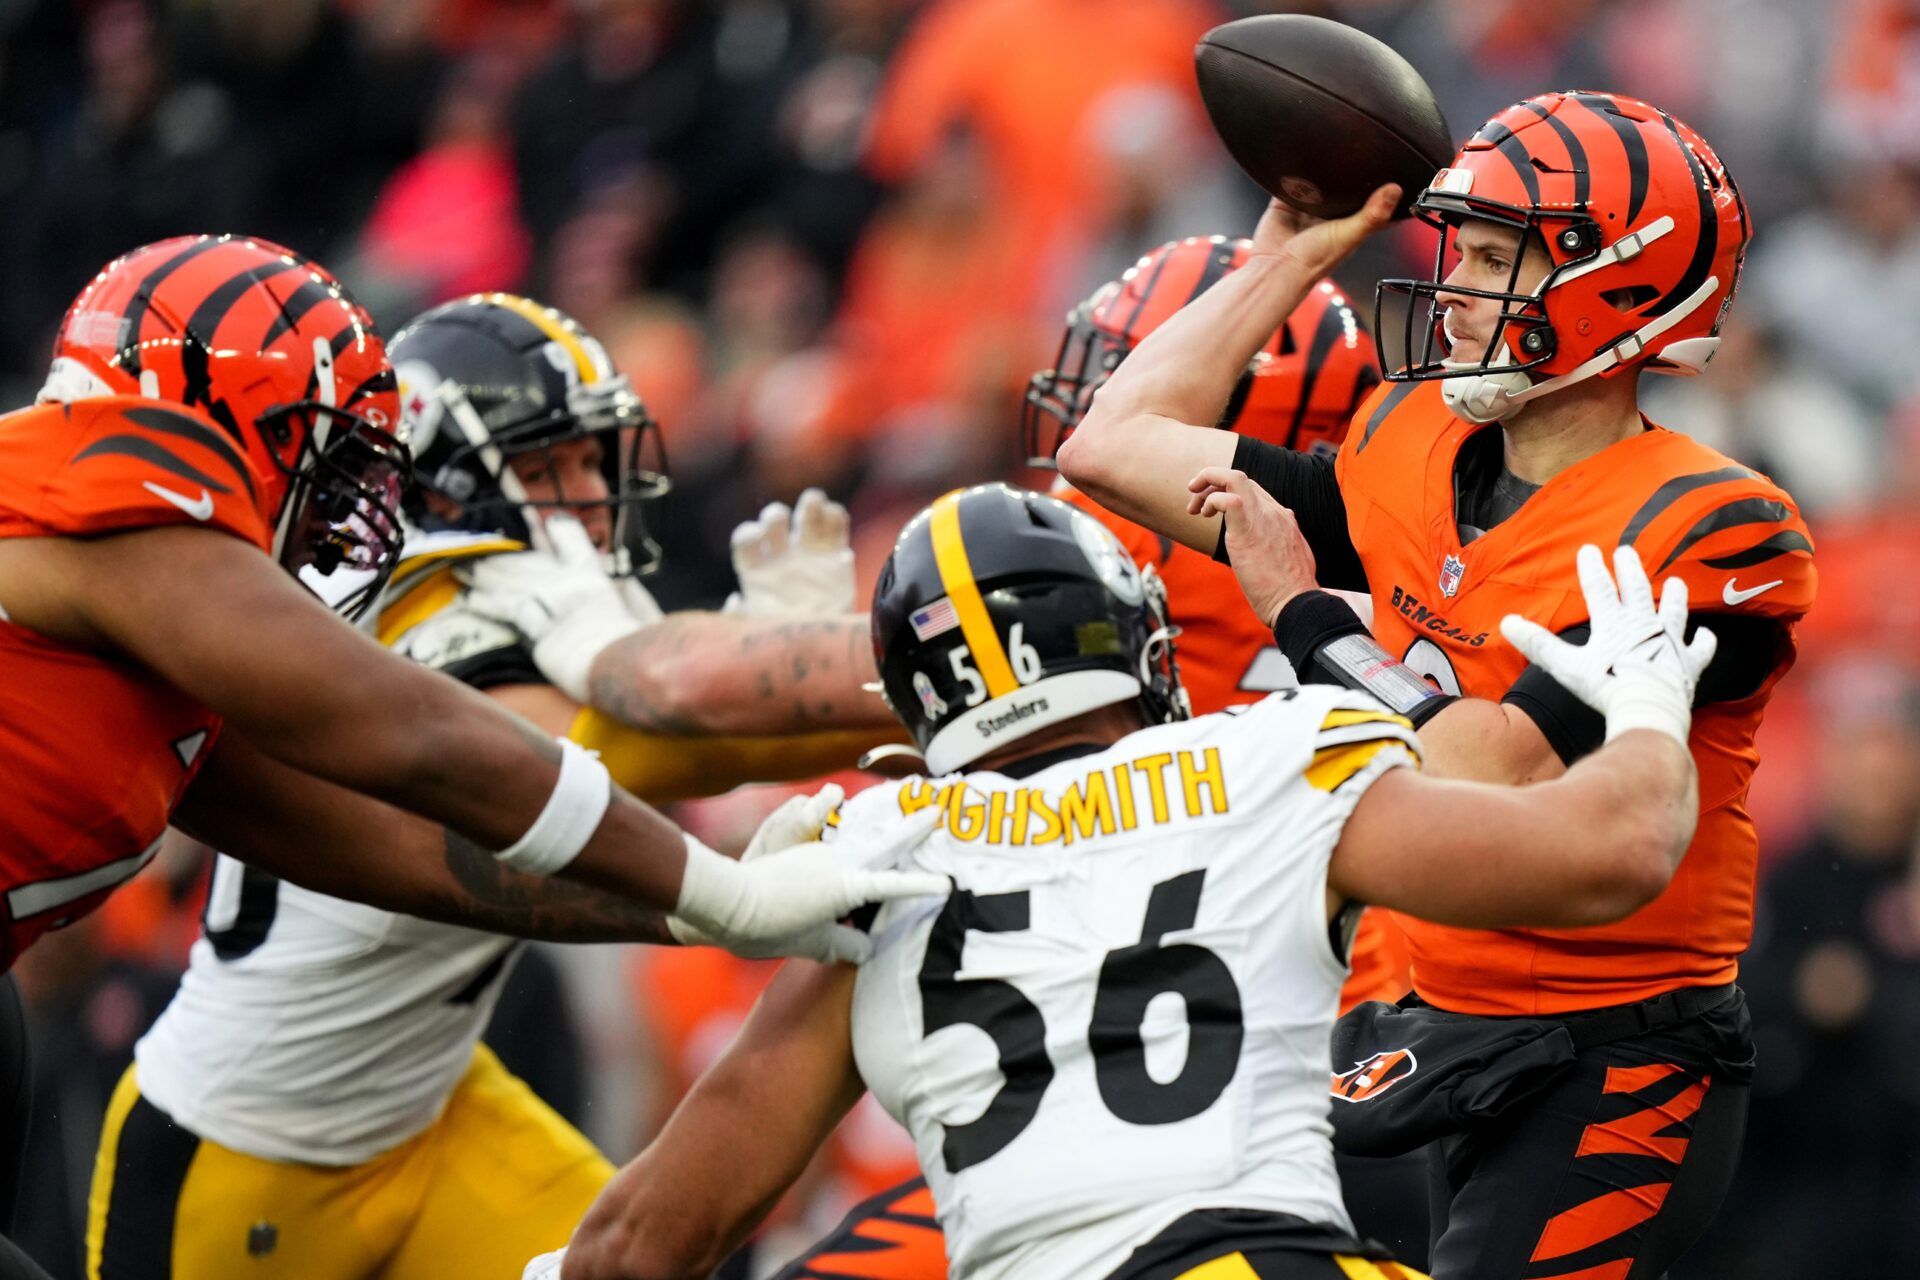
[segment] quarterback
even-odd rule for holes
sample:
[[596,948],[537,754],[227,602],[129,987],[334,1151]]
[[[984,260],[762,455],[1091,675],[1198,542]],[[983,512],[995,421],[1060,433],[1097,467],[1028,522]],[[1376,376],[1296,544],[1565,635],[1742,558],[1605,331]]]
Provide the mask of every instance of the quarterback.
[[[98,1280],[246,1274],[316,1280],[513,1276],[520,1257],[560,1244],[614,1169],[478,1042],[520,946],[498,933],[402,915],[304,889],[223,856],[218,858],[202,937],[176,997],[140,1045],[107,1116],[92,1199],[88,1274]],[[670,627],[631,573],[649,558],[643,505],[666,488],[664,475],[643,464],[654,424],[599,342],[563,314],[514,295],[488,294],[444,304],[404,328],[390,343],[421,484],[394,579],[368,617],[387,647],[485,692],[547,731],[595,746],[620,784],[650,801],[721,792],[745,781],[841,768],[880,736],[871,731],[792,736],[673,736],[631,726],[585,701],[580,669],[648,627]],[[872,671],[844,663],[854,585],[844,512],[811,490],[788,525],[784,506],[735,541],[744,589],[741,614],[702,620],[708,640],[760,641],[786,658],[773,696],[724,709],[738,729],[791,730],[796,707],[842,706],[856,723],[886,705],[857,686]],[[493,907],[492,929],[551,938],[670,940],[590,898],[526,892],[479,850],[450,847],[448,867]],[[831,619],[809,640],[762,616],[802,608]],[[537,643],[481,611],[542,619]],[[634,665],[614,655],[599,684],[603,693]],[[681,712],[700,731],[702,706],[690,702]],[[780,518],[778,548],[761,553]],[[689,677],[648,669],[675,686]],[[783,588],[766,599],[770,572]]]
[[[1254,259],[1158,330],[1110,378],[1061,456],[1062,472],[1101,501],[1198,550],[1233,544],[1217,516],[1231,510],[1241,529],[1229,554],[1253,604],[1304,677],[1371,689],[1418,723],[1431,772],[1514,781],[1555,776],[1601,741],[1601,727],[1528,646],[1504,642],[1499,620],[1514,612],[1574,639],[1591,623],[1571,554],[1581,544],[1634,549],[1654,574],[1683,580],[1722,643],[1700,685],[1690,744],[1701,781],[1699,831],[1670,888],[1641,910],[1603,928],[1489,930],[1407,920],[1415,993],[1432,1012],[1361,1007],[1349,1025],[1357,1060],[1400,1048],[1403,1036],[1445,1013],[1466,1041],[1517,1018],[1562,1025],[1584,1044],[1573,1068],[1536,1073],[1495,1112],[1396,1135],[1409,1145],[1434,1136],[1434,1272],[1446,1278],[1657,1277],[1706,1226],[1731,1176],[1744,1122],[1753,1048],[1736,966],[1749,938],[1758,840],[1744,803],[1757,758],[1753,739],[1773,687],[1794,661],[1793,626],[1815,594],[1812,540],[1790,497],[1765,477],[1644,418],[1636,396],[1641,373],[1697,374],[1715,352],[1752,229],[1738,186],[1704,138],[1656,108],[1625,96],[1579,92],[1534,97],[1488,121],[1413,203],[1440,235],[1433,278],[1381,282],[1375,325],[1387,382],[1361,406],[1333,463],[1178,427],[1211,419],[1245,359],[1310,284],[1386,220],[1396,189],[1383,189],[1353,218],[1295,229],[1277,204],[1257,232]],[[1363,1105],[1340,1108],[1342,1145],[1392,1143]],[[1372,628],[1315,584],[1370,592]]]
[[[0,966],[45,932],[83,915],[152,857],[168,824],[308,888],[448,921],[485,917],[485,906],[444,861],[450,836],[522,876],[569,878],[655,923],[672,910],[686,938],[824,954],[859,949],[834,921],[863,899],[938,883],[852,874],[817,847],[744,867],[706,848],[612,784],[605,766],[574,744],[556,743],[472,691],[381,649],[295,580],[320,581],[351,612],[372,601],[399,545],[397,501],[408,471],[392,368],[369,317],[324,270],[291,251],[238,236],[201,236],[158,242],[110,263],[78,297],[60,326],[52,369],[37,405],[0,418],[0,757],[13,784],[0,817]],[[5,1118],[0,1146],[15,1147],[24,1135],[17,1116]],[[19,1052],[17,1025],[0,1042]]]
[[825,819],[836,847],[885,858],[901,825],[934,810],[943,828],[906,861],[953,879],[950,894],[873,917],[874,957],[860,970],[789,964],[726,1056],[691,1093],[659,1140],[615,1180],[563,1254],[534,1261],[527,1274],[581,1280],[706,1276],[790,1182],[864,1086],[912,1132],[957,1278],[1389,1277],[1406,1273],[1354,1236],[1334,1172],[1326,1083],[1352,904],[1372,901],[1464,925],[1581,924],[1617,919],[1659,893],[1691,834],[1695,808],[1693,771],[1684,748],[1693,681],[1712,652],[1708,634],[1686,644],[1684,590],[1669,587],[1659,608],[1632,553],[1590,573],[1596,641],[1611,661],[1590,670],[1564,641],[1541,647],[1542,661],[1583,668],[1581,687],[1604,710],[1610,742],[1557,781],[1524,790],[1424,778],[1412,726],[1366,694],[1314,685],[1200,719],[1184,719],[1161,590],[1096,520],[1056,500],[995,485],[947,494],[905,527],[875,591],[874,640],[886,692],[934,775],[868,790]]

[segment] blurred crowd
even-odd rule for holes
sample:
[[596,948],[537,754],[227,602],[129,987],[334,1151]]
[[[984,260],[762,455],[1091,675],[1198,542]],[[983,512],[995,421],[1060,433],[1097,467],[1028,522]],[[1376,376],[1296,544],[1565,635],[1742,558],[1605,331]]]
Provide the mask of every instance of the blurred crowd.
[[[1743,1170],[1717,1227],[1676,1278],[1838,1275],[1880,1264],[1890,1225],[1920,1216],[1920,660],[1920,0],[1328,0],[1294,5],[1162,0],[0,0],[0,405],[25,404],[38,384],[59,312],[92,270],[125,248],[175,233],[237,230],[290,244],[338,269],[389,331],[423,306],[478,289],[514,289],[560,305],[602,339],[663,424],[675,487],[657,521],[668,562],[650,585],[668,607],[713,607],[731,590],[726,533],[764,502],[819,483],[853,508],[860,565],[869,582],[905,515],[951,484],[995,478],[1045,484],[1024,466],[1015,423],[1027,375],[1050,362],[1065,309],[1152,246],[1179,235],[1248,231],[1261,202],[1214,142],[1192,84],[1192,44],[1216,22],[1263,9],[1323,12],[1380,35],[1428,76],[1458,137],[1507,103],[1549,88],[1611,88],[1658,103],[1710,137],[1742,186],[1759,228],[1722,353],[1705,378],[1648,380],[1648,414],[1771,474],[1799,498],[1817,536],[1822,595],[1765,729],[1753,805],[1766,847],[1759,924],[1745,976],[1760,1034],[1760,1071]],[[589,950],[540,952],[490,1033],[504,1056],[617,1158],[633,1152],[742,1018],[767,970],[720,955]],[[203,893],[204,860],[187,848],[130,885],[104,912],[33,951],[18,971],[35,1017],[40,1124],[23,1240],[62,1279],[80,1275],[75,1248],[101,1106],[136,1037],[169,996]],[[856,1198],[909,1170],[913,1154],[883,1115],[862,1110],[738,1275],[749,1276]],[[1431,240],[1403,224],[1342,271],[1363,299],[1379,274],[1424,274]],[[682,813],[715,844],[742,840],[771,799],[754,789]]]

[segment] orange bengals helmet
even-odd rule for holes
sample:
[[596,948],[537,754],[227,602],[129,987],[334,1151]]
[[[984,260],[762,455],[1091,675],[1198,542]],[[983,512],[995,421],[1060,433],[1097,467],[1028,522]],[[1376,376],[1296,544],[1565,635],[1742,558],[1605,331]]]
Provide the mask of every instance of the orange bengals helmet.
[[355,617],[378,593],[400,544],[399,499],[411,463],[397,436],[399,412],[395,380],[382,339],[368,315],[325,268],[275,244],[241,236],[177,237],[138,248],[107,265],[72,302],[56,337],[52,370],[37,399],[43,403],[116,395],[141,396],[187,407],[219,426],[242,448],[255,474],[261,515],[275,531],[275,553],[290,572],[353,570],[352,589],[335,607]]
[[[1031,466],[1053,469],[1058,448],[1085,415],[1094,394],[1129,351],[1169,317],[1248,259],[1249,240],[1217,236],[1193,237],[1164,244],[1144,257],[1118,280],[1105,285],[1071,312],[1054,366],[1031,377],[1021,420]],[[1337,286],[1322,280],[1247,366],[1217,426],[1303,452],[1334,452],[1359,401],[1380,381],[1372,347],[1355,312]]]
[[[1413,203],[1416,214],[1441,230],[1433,280],[1382,280],[1376,300],[1376,335],[1388,381],[1446,380],[1444,395],[1457,415],[1475,422],[1499,421],[1530,400],[1588,378],[1641,364],[1661,373],[1700,373],[1717,349],[1719,329],[1731,305],[1752,227],[1738,188],[1713,149],[1693,130],[1643,101],[1595,92],[1559,92],[1519,102],[1484,125]],[[1551,268],[1534,293],[1518,292],[1518,260],[1505,291],[1486,291],[1445,286],[1452,232],[1466,218],[1513,226],[1545,247]],[[1503,313],[1481,361],[1447,360],[1440,292],[1499,300]],[[1383,313],[1391,301],[1404,309],[1393,323]]]

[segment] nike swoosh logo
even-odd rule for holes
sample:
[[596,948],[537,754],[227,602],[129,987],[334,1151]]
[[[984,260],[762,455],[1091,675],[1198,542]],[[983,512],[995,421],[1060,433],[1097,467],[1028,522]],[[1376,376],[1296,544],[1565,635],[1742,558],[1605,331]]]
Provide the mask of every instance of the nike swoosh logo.
[[1784,580],[1776,580],[1746,589],[1736,589],[1735,580],[1728,580],[1723,590],[1723,601],[1728,607],[1736,606],[1762,594],[1775,587],[1782,585]]
[[180,509],[197,521],[207,521],[214,512],[214,503],[208,490],[203,488],[197,500],[150,481],[142,483],[149,492]]

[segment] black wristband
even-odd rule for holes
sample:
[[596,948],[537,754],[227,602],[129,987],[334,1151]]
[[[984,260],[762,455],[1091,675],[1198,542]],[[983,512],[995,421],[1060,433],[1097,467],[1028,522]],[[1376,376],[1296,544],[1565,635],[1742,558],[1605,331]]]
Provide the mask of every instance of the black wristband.
[[1347,602],[1325,591],[1313,590],[1297,595],[1288,601],[1274,620],[1273,633],[1276,644],[1287,658],[1303,683],[1346,683],[1322,671],[1314,661],[1315,654],[1325,645],[1346,635],[1368,634],[1366,625]]
[[1408,718],[1416,729],[1421,728],[1442,710],[1460,700],[1460,696],[1442,693],[1424,701],[1407,713]]

